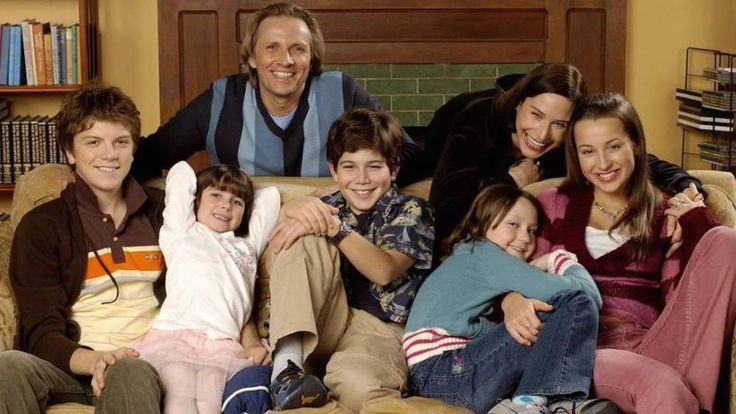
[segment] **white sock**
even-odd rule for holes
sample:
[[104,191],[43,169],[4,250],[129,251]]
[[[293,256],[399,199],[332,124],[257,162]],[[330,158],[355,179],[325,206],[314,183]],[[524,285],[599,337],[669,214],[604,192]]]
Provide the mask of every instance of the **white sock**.
[[302,333],[294,333],[279,340],[273,355],[273,368],[271,380],[272,382],[288,365],[288,360],[290,360],[303,369],[303,360],[302,337]]

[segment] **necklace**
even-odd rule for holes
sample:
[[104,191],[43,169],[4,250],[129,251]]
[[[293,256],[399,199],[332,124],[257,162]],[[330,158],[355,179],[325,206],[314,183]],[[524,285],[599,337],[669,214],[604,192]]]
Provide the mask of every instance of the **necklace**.
[[606,215],[608,219],[612,222],[617,222],[619,215],[623,212],[628,208],[628,204],[626,204],[615,211],[611,211],[605,208],[605,207],[595,200],[594,199],[593,205],[604,214]]

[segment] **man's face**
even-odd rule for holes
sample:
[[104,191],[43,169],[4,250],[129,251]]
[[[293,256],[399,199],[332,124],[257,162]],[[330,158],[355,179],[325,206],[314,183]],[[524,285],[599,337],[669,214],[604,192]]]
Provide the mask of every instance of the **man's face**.
[[311,34],[305,22],[298,18],[282,16],[265,18],[260,24],[255,35],[255,44],[252,55],[248,60],[249,66],[257,71],[259,90],[264,103],[269,110],[277,104],[281,107],[293,108],[297,104],[305,86],[306,80],[310,71],[311,53]]

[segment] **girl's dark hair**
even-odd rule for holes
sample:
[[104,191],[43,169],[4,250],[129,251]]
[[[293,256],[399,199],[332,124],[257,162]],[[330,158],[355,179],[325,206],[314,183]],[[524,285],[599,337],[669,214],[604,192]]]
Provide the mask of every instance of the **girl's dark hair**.
[[572,113],[569,126],[566,132],[565,149],[567,160],[567,178],[564,184],[580,190],[586,189],[590,184],[582,173],[575,136],[575,125],[582,120],[595,120],[603,118],[614,118],[621,122],[624,130],[633,143],[635,163],[630,180],[628,209],[612,226],[611,231],[617,228],[624,229],[634,242],[630,244],[629,255],[632,260],[642,260],[646,258],[654,246],[655,235],[651,225],[656,208],[661,202],[661,192],[654,187],[650,181],[644,130],[640,119],[632,104],[621,94],[608,93],[588,96],[579,101]]
[[213,166],[201,171],[197,175],[197,186],[195,200],[195,212],[197,211],[200,203],[203,191],[209,187],[228,192],[242,199],[245,206],[241,223],[239,227],[235,230],[235,234],[242,237],[248,235],[248,225],[253,208],[255,191],[252,181],[248,175],[237,167],[225,164],[217,166]]
[[576,67],[568,64],[554,63],[547,63],[539,66],[527,74],[497,100],[497,108],[501,113],[507,126],[511,131],[515,130],[516,114],[516,108],[527,98],[536,96],[545,93],[553,93],[570,99],[574,104],[583,96],[588,93],[582,75]]
[[533,204],[537,211],[538,230],[541,231],[546,221],[546,217],[538,200],[531,194],[515,186],[508,184],[496,184],[484,188],[474,200],[467,214],[450,235],[447,255],[451,252],[457,244],[485,240],[485,236],[489,227],[495,229],[520,198],[525,198]]

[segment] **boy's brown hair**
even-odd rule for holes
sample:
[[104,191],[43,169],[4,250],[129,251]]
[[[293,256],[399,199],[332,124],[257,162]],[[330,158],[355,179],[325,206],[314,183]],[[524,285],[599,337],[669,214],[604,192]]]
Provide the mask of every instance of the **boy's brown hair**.
[[363,149],[375,150],[384,157],[389,168],[393,172],[400,163],[401,146],[403,141],[403,131],[398,121],[390,113],[364,108],[354,108],[343,113],[330,127],[327,140],[327,158],[337,170],[338,161],[345,152],[353,153]]
[[241,223],[234,233],[239,236],[243,237],[248,234],[248,226],[254,203],[255,193],[254,187],[252,181],[248,175],[237,167],[223,164],[224,165],[213,166],[200,171],[197,175],[197,183],[194,208],[195,214],[198,210],[202,195],[205,189],[209,187],[228,192],[240,198],[244,201],[244,210]]
[[93,127],[95,121],[104,121],[122,124],[129,131],[135,148],[140,140],[140,114],[135,104],[130,97],[123,93],[119,88],[98,83],[91,83],[74,92],[69,94],[64,97],[60,111],[56,116],[57,130],[56,139],[60,150],[72,152],[74,136]]

